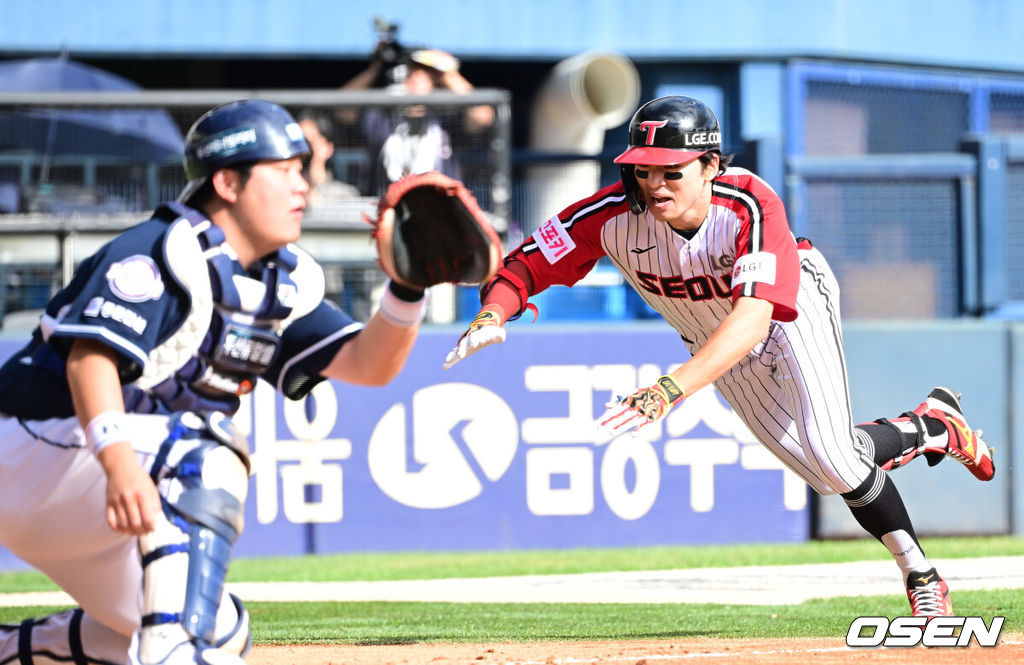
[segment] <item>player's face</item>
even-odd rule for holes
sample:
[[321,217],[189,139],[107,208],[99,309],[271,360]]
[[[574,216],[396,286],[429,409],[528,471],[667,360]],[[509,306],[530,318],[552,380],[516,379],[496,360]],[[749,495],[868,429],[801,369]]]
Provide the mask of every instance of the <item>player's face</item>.
[[647,208],[655,219],[668,223],[674,227],[683,230],[691,230],[699,227],[707,213],[710,202],[710,183],[717,171],[713,162],[707,169],[698,158],[689,162],[667,166],[657,165],[636,165],[634,172]]
[[233,212],[240,228],[257,251],[257,256],[262,256],[299,239],[309,186],[302,173],[302,160],[297,157],[289,159],[259,162],[252,167],[250,177],[239,193]]

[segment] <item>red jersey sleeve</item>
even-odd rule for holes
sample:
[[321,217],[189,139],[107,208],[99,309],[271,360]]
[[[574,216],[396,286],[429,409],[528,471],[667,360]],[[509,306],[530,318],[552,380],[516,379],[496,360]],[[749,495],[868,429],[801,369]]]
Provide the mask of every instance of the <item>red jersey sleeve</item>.
[[601,229],[610,218],[630,211],[620,182],[600,190],[591,196],[576,202],[541,224],[534,233],[507,257],[506,261],[515,260],[525,265],[532,279],[531,295],[538,293],[553,285],[571,286],[589,273],[600,258],[606,254],[601,242]]
[[766,299],[774,305],[773,318],[779,321],[792,321],[797,317],[796,304],[800,275],[799,262],[795,240],[791,231],[782,201],[766,183],[753,174],[747,172],[742,176],[731,177],[727,174],[715,181],[713,188],[713,204],[728,206],[737,216],[736,254],[731,283],[733,302],[743,295]]

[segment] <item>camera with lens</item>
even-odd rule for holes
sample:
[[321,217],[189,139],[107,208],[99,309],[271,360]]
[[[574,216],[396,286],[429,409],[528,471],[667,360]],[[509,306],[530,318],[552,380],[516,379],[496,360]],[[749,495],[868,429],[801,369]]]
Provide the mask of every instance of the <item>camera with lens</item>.
[[397,33],[400,26],[396,23],[391,23],[378,16],[373,20],[378,37],[378,44],[373,57],[381,61],[384,66],[391,67],[403,63],[406,57],[406,50],[397,39]]
[[408,70],[408,50],[397,40],[398,24],[387,21],[380,17],[374,18],[374,24],[378,37],[377,45],[372,57],[381,64],[381,71],[376,84],[398,91],[404,83]]

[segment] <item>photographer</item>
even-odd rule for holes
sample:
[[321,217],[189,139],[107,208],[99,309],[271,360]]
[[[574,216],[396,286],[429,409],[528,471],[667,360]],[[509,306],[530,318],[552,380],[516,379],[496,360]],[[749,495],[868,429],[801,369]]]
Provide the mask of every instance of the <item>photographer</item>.
[[[364,111],[359,122],[362,134],[376,161],[364,190],[370,195],[378,195],[389,184],[405,175],[435,170],[456,178],[462,178],[461,170],[453,144],[461,150],[487,131],[494,123],[494,109],[488,105],[472,106],[456,115],[439,113],[422,105],[411,105],[392,109],[372,108]],[[438,90],[447,90],[459,94],[469,93],[474,87],[460,72],[458,59],[446,52],[436,49],[406,49],[395,38],[397,26],[377,21],[377,27],[380,37],[367,68],[344,84],[342,90],[358,90],[384,86],[393,94],[426,95]],[[356,122],[355,114],[338,116],[350,125]]]
[[405,79],[404,61],[407,56],[406,50],[396,39],[398,24],[388,24],[378,17],[375,21],[375,25],[378,35],[378,41],[371,56],[367,68],[343,85],[341,89],[360,90],[378,87],[385,87],[395,83],[400,83]]

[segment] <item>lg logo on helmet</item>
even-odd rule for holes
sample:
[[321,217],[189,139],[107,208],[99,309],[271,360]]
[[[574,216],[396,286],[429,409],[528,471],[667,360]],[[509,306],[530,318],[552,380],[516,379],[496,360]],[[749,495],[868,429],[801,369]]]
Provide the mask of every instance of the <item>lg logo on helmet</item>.
[[[685,147],[717,146],[720,142],[720,132],[716,130],[704,131],[688,132],[683,134],[683,141]],[[645,145],[654,145],[656,130],[667,125],[669,120],[663,120],[659,121],[644,121],[640,123],[640,129],[646,133]]]
[[720,141],[720,131],[702,131],[684,134],[684,145],[688,147],[692,146],[697,147],[711,145],[718,145]]

